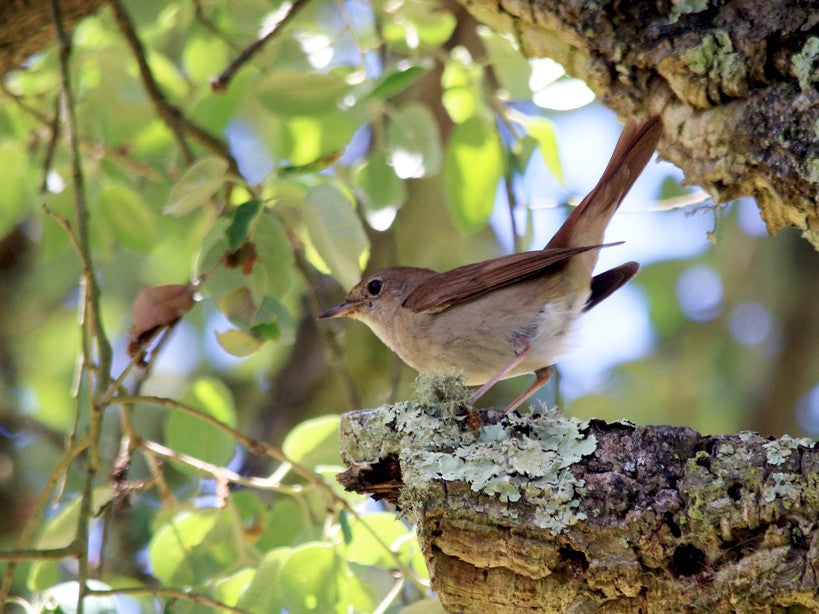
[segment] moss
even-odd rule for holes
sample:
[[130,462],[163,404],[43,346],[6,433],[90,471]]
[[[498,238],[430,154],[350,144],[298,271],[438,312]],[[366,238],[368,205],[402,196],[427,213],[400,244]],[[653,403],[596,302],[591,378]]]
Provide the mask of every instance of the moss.
[[[474,492],[495,498],[504,503],[525,502],[535,507],[533,524],[556,533],[586,517],[578,510],[583,483],[572,475],[569,467],[596,450],[596,437],[584,433],[588,423],[549,410],[521,415],[516,413],[505,416],[498,424],[487,424],[475,429],[468,427],[465,414],[461,409],[468,393],[458,380],[442,376],[420,376],[416,384],[418,400],[382,407],[377,411],[388,417],[369,424],[372,428],[367,437],[374,440],[385,437],[384,428],[394,429],[401,439],[396,447],[403,472],[402,508],[415,521],[421,507],[427,505],[438,490],[430,486],[442,482],[464,483]],[[520,515],[515,505],[501,506],[501,514],[511,519]],[[383,451],[383,446],[376,442],[362,442],[367,455],[374,450]],[[353,454],[359,460],[365,459],[364,453],[360,449]]]
[[819,37],[811,36],[806,41],[799,53],[793,55],[791,60],[792,72],[799,82],[801,90],[806,93],[814,90],[813,82],[819,82]]

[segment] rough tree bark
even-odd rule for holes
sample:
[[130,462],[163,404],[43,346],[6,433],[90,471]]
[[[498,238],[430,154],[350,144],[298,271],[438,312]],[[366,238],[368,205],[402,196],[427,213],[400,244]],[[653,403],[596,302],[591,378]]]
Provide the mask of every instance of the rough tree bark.
[[551,57],[562,63],[568,73],[584,80],[622,119],[660,113],[667,127],[659,149],[661,154],[684,170],[687,182],[701,185],[719,203],[745,195],[755,196],[770,233],[792,224],[819,249],[819,34],[819,11],[814,0],[783,0],[771,3],[754,0],[657,0],[650,2],[627,0],[460,0],[476,17],[494,29],[512,34],[528,57]]
[[397,503],[417,527],[434,588],[448,612],[643,612],[819,612],[819,444],[786,437],[774,441],[749,432],[708,438],[683,427],[638,427],[629,423],[582,422],[551,412],[526,416],[510,415],[495,423],[485,416],[480,427],[459,408],[464,396],[435,381],[419,392],[419,401],[346,414],[342,420],[342,457],[350,469],[338,478],[346,487]]
[[[51,10],[51,0],[12,0],[0,3],[0,77],[17,68],[31,55],[41,51],[54,41],[54,28]],[[66,25],[70,26],[84,17],[96,12],[103,4],[105,0],[60,0],[60,5]]]

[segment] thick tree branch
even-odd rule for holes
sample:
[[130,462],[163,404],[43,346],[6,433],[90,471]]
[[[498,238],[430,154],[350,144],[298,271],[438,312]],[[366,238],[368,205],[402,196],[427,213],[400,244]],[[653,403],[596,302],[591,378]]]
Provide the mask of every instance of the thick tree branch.
[[762,5],[754,0],[719,0],[712,2],[557,2],[542,0],[461,0],[473,14],[495,29],[513,33],[525,54],[531,57],[549,56],[562,63],[569,74],[585,80],[600,98],[623,118],[662,114],[666,128],[659,151],[685,171],[688,182],[702,186],[720,203],[748,194],[756,198],[770,233],[789,225],[798,227],[815,246],[819,245],[819,39],[815,34],[819,16],[814,2],[791,0]]
[[783,611],[792,605],[816,610],[819,601],[819,445],[806,440],[770,440],[753,433],[709,437],[681,427],[640,427],[627,423],[582,422],[547,411],[544,415],[508,416],[494,424],[488,416],[478,430],[469,427],[458,402],[434,392],[423,400],[346,414],[342,421],[342,456],[350,469],[339,480],[349,489],[395,501],[417,525],[433,586],[448,611],[565,612]]

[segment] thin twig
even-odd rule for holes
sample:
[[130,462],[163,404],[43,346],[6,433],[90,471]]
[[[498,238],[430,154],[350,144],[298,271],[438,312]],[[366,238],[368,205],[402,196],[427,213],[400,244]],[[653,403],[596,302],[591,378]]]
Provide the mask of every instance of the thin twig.
[[76,130],[76,118],[73,94],[71,86],[69,61],[72,49],[70,39],[65,29],[59,0],[51,0],[51,11],[59,50],[60,104],[72,173],[77,224],[77,238],[83,261],[86,296],[82,321],[83,343],[83,359],[86,376],[86,386],[89,409],[89,454],[80,508],[76,538],[78,550],[78,590],[77,614],[84,614],[84,598],[88,589],[87,582],[89,575],[88,544],[88,521],[91,511],[93,484],[99,465],[99,444],[101,413],[95,404],[93,392],[94,374],[90,366],[93,362],[92,344],[96,338],[99,363],[97,378],[101,388],[107,386],[111,362],[111,348],[102,328],[100,313],[98,289],[90,255],[90,243],[88,229],[88,211],[85,192],[85,185]]
[[156,442],[144,439],[137,439],[137,446],[141,451],[150,453],[158,457],[177,462],[216,479],[234,483],[260,490],[278,492],[291,495],[303,492],[304,488],[298,485],[284,485],[279,481],[268,478],[246,477],[225,468],[174,450]]
[[226,67],[219,76],[213,78],[209,81],[214,92],[225,92],[230,82],[238,70],[251,59],[291,21],[301,9],[306,5],[308,0],[293,0],[293,2],[283,4],[279,10],[280,16],[270,24],[268,31],[261,34],[254,42],[249,45]]
[[160,88],[148,64],[144,47],[137,34],[130,18],[120,0],[110,0],[116,21],[136,60],[142,81],[157,113],[173,133],[187,163],[192,163],[195,158],[185,137],[189,135],[205,147],[226,160],[233,175],[240,176],[238,165],[226,145],[220,140],[185,116],[181,109],[169,101]]
[[325,481],[309,469],[289,459],[281,450],[267,443],[246,435],[240,431],[222,422],[210,414],[181,402],[169,398],[152,396],[119,396],[112,399],[112,403],[126,403],[131,404],[144,403],[181,410],[204,421],[225,432],[245,447],[254,455],[266,455],[284,463],[289,463],[294,471],[315,485],[325,488],[329,488]]
[[31,549],[7,551],[0,551],[0,561],[7,561],[38,560],[42,561],[49,560],[60,560],[67,557],[75,557],[79,556],[79,547],[76,541],[64,547],[51,549]]
[[239,49],[239,45],[238,45],[209,19],[205,14],[204,9],[200,0],[193,0],[196,20],[207,30],[230,47],[235,51]]
[[186,592],[180,589],[162,588],[157,588],[145,586],[138,587],[129,587],[106,589],[89,589],[87,594],[99,596],[116,595],[152,595],[158,597],[166,597],[172,599],[179,599],[192,602],[198,604],[240,614],[247,614],[247,611],[242,609],[231,606],[202,594]]
[[[74,459],[86,450],[88,446],[88,437],[86,436],[75,443],[74,447],[69,449],[58,464],[54,467],[30,513],[29,517],[15,545],[16,549],[20,550],[26,548],[39,522],[43,517],[46,506],[50,498],[51,491],[68,469]],[[5,603],[8,598],[16,565],[16,561],[11,561],[6,569],[0,593],[0,604]]]
[[57,143],[59,138],[60,124],[60,102],[58,97],[55,101],[55,107],[53,119],[49,124],[49,130],[50,134],[45,156],[43,163],[43,173],[39,192],[44,195],[48,188],[48,176],[50,172]]

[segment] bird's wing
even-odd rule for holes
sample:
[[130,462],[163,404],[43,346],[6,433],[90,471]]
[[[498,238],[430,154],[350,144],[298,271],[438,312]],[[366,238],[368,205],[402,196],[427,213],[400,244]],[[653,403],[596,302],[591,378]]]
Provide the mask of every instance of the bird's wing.
[[432,276],[411,292],[404,301],[403,306],[415,312],[439,311],[509,285],[538,277],[563,264],[574,255],[587,251],[620,244],[613,243],[580,247],[558,248],[549,248],[542,250],[513,254],[464,266]]

